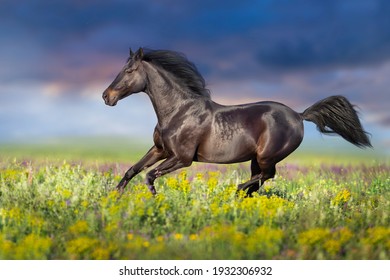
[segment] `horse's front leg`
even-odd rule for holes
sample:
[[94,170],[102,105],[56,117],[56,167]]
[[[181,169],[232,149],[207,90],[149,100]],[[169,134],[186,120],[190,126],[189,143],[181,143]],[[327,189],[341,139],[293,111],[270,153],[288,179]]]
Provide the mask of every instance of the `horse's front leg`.
[[149,167],[161,160],[166,158],[166,154],[164,150],[160,149],[155,146],[153,146],[144,156],[144,157],[129,169],[127,171],[124,176],[119,183],[116,188],[119,192],[123,192],[125,190],[124,189],[131,179],[144,169]]
[[152,193],[154,195],[157,193],[155,189],[154,184],[155,179],[159,177],[174,171],[181,168],[190,166],[192,162],[193,161],[187,161],[185,162],[173,156],[173,157],[168,158],[154,169],[147,173],[146,178],[146,183],[149,189]]

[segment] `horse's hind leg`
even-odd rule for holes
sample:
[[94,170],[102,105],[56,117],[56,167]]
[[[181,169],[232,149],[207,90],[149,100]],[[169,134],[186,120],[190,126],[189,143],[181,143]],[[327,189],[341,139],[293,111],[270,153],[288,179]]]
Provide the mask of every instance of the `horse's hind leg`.
[[266,180],[270,179],[274,177],[276,172],[276,169],[274,164],[270,164],[272,165],[265,165],[259,166],[261,170],[261,172],[259,176],[260,181],[260,185],[259,182],[250,186],[249,187],[247,193],[248,196],[251,196],[253,192],[255,192],[259,190],[260,186],[262,186]]
[[275,164],[271,163],[265,163],[259,164],[257,160],[253,159],[251,163],[252,176],[250,180],[249,181],[239,185],[238,187],[238,191],[242,190],[243,191],[247,190],[247,196],[251,196],[253,192],[255,192],[259,190],[260,186],[262,186],[266,180],[267,180],[274,177],[276,172]]
[[252,159],[251,164],[251,179],[248,181],[244,183],[238,185],[238,187],[237,191],[244,191],[248,189],[248,194],[253,192],[258,190],[259,188],[259,180],[261,179],[260,174],[261,174],[261,170],[256,159]]

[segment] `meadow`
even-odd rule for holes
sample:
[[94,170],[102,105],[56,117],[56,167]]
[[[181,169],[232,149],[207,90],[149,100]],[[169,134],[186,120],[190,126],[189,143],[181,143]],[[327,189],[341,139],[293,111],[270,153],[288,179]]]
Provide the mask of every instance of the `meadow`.
[[[122,152],[105,151],[104,155],[90,151],[82,152],[63,150],[39,150],[4,147],[0,156],[0,259],[346,259],[390,259],[390,165],[386,159],[355,157],[351,155],[339,157],[298,154],[278,164],[277,178],[266,183],[260,192],[249,198],[235,192],[237,184],[246,181],[250,176],[248,164],[240,164],[224,166],[196,164],[191,167],[157,179],[156,184],[158,195],[154,198],[144,184],[144,172],[134,178],[122,196],[113,189],[129,165]],[[134,162],[141,152],[134,152],[130,160]]]

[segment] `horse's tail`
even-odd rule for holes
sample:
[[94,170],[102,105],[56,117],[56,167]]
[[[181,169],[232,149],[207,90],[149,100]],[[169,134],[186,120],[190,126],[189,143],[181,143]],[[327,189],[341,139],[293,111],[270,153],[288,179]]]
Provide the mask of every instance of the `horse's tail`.
[[304,120],[310,121],[316,124],[319,131],[326,134],[338,134],[351,143],[361,148],[366,147],[372,147],[372,146],[368,137],[368,133],[364,131],[361,124],[356,111],[354,109],[352,104],[343,96],[331,96],[316,103],[305,110],[301,115]]

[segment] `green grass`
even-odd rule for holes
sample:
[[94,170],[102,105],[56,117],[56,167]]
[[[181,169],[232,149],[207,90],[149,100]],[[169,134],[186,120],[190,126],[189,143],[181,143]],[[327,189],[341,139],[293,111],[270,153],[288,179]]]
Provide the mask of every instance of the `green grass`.
[[[90,145],[79,152],[70,144],[70,150],[48,147],[42,152],[30,148],[6,149],[9,154],[2,153],[0,159],[0,259],[389,259],[390,245],[390,164],[384,159],[358,156],[306,155],[299,153],[278,165],[278,175],[273,181],[269,181],[260,192],[250,199],[236,193],[236,186],[250,177],[247,164],[224,166],[197,164],[191,167],[156,180],[157,197],[153,197],[143,183],[145,172],[135,177],[121,197],[113,189],[128,166],[127,162],[137,160],[138,156],[112,150],[114,154],[100,154],[100,145],[95,148]],[[147,150],[140,147],[139,154]]]
[[98,163],[119,161],[120,162],[133,162],[141,158],[148,150],[152,145],[151,141],[128,139],[129,138],[92,137],[90,138],[76,138],[54,139],[37,142],[32,142],[28,144],[24,143],[6,143],[0,144],[0,157],[3,159],[16,159],[19,161],[24,161],[28,160],[54,162],[69,161],[98,162]]

